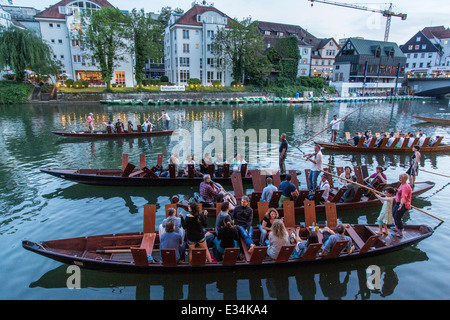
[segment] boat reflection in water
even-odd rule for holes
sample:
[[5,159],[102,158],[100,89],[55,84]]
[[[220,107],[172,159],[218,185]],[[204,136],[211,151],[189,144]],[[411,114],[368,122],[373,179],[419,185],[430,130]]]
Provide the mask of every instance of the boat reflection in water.
[[[202,271],[202,277],[191,277],[181,273],[171,273],[169,282],[167,276],[143,274],[130,274],[102,272],[84,269],[81,270],[81,289],[95,288],[98,296],[100,290],[113,291],[121,294],[124,299],[157,300],[179,300],[183,299],[192,300],[220,299],[227,300],[268,300],[272,299],[283,300],[303,300],[341,299],[362,300],[373,299],[375,295],[384,298],[393,294],[398,284],[402,279],[397,276],[395,269],[399,266],[416,262],[428,260],[427,254],[414,246],[387,255],[369,258],[357,266],[349,262],[336,262],[331,269],[329,264],[300,267],[284,267],[281,273],[270,269],[241,270],[237,272],[216,272]],[[37,280],[29,284],[30,288],[42,288],[46,289],[67,288],[66,283],[70,274],[67,273],[67,265],[62,265],[45,273]],[[377,265],[381,270],[380,288],[369,289],[367,285],[368,275],[367,267]]]

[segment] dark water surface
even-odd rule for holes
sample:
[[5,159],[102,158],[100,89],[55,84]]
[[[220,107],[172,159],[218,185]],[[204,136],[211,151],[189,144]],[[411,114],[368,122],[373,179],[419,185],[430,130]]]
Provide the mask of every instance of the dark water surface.
[[[51,130],[78,130],[86,126],[85,120],[89,112],[93,112],[97,124],[112,119],[131,120],[135,123],[147,117],[156,122],[162,108],[149,106],[113,106],[74,103],[0,106],[0,208],[0,299],[208,299],[212,300],[233,299],[245,300],[250,299],[341,299],[350,300],[373,299],[450,299],[450,293],[450,237],[448,199],[450,195],[450,178],[420,172],[417,181],[433,180],[437,186],[412,201],[414,205],[448,221],[439,225],[439,221],[418,211],[412,210],[405,217],[406,224],[427,224],[436,229],[433,235],[413,247],[374,258],[363,259],[350,262],[300,267],[286,267],[234,272],[203,272],[159,275],[121,274],[82,270],[80,290],[71,290],[66,287],[68,277],[67,266],[24,250],[20,242],[26,239],[37,241],[100,234],[141,231],[144,203],[157,204],[157,224],[164,218],[164,205],[170,202],[170,196],[177,194],[189,199],[198,188],[134,188],[100,187],[80,185],[41,173],[39,169],[44,167],[63,168],[121,168],[123,153],[128,153],[132,163],[138,164],[139,154],[146,153],[147,163],[156,163],[157,153],[163,153],[166,158],[176,143],[169,137],[158,137],[147,139],[80,141],[52,135]],[[290,145],[298,144],[326,127],[334,113],[343,116],[358,108],[361,104],[336,103],[292,106],[243,105],[235,106],[166,106],[174,122],[192,131],[194,121],[202,121],[202,132],[212,127],[224,131],[228,129],[276,129],[287,134]],[[423,124],[411,115],[434,117],[441,115],[450,119],[450,109],[446,100],[425,101],[373,102],[351,115],[341,128],[339,139],[344,140],[344,131],[417,131],[422,128],[428,136],[445,135],[443,143],[450,144],[450,126]],[[386,166],[388,181],[395,181],[400,173],[405,172],[409,164],[409,155],[396,155],[334,154],[324,151],[324,162],[341,166],[366,164],[372,173],[377,165]],[[422,156],[420,167],[425,170],[450,175],[450,158],[448,153]],[[338,212],[338,219],[345,223],[374,223],[381,208],[376,207],[362,210]],[[380,290],[369,290],[366,285],[366,268],[371,265],[378,265],[382,271],[382,286]],[[302,170],[309,168],[308,164],[290,157],[286,162],[287,168]],[[312,141],[301,146],[301,151],[308,153],[314,149]],[[330,132],[324,132],[315,140],[328,141]],[[290,148],[289,155],[302,156],[298,149]],[[303,187],[307,184],[303,174],[299,179]],[[319,213],[318,220],[324,222],[325,216]],[[209,225],[214,226],[214,218],[209,218]],[[247,142],[247,150],[255,146]],[[296,220],[300,223],[304,217],[298,216]]]

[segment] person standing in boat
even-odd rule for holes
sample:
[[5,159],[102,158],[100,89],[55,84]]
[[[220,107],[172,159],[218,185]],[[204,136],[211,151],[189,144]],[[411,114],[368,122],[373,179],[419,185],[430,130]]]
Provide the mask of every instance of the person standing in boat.
[[334,114],[333,119],[330,123],[331,127],[331,137],[330,142],[332,143],[336,142],[336,140],[340,127],[340,122],[342,122],[346,120],[346,117],[337,119],[337,115],[335,115]]
[[399,237],[403,237],[403,225],[402,218],[404,214],[407,210],[411,209],[412,190],[410,186],[407,182],[408,178],[408,174],[400,174],[399,178],[401,185],[397,190],[396,199],[395,197],[396,204],[394,205],[392,213],[395,225],[392,229],[395,231],[391,235]]
[[375,193],[375,196],[383,203],[382,208],[376,222],[379,224],[379,232],[376,233],[380,235],[383,234],[383,226],[385,230],[384,234],[388,236],[388,229],[387,225],[392,225],[393,221],[392,212],[393,202],[395,199],[395,190],[391,187],[385,188],[384,194],[385,196],[383,197]]
[[306,154],[306,160],[310,160],[313,164],[309,173],[308,179],[309,183],[309,190],[312,192],[316,189],[317,185],[317,180],[320,173],[322,169],[322,152],[320,151],[320,147],[319,145],[315,145],[314,150],[315,152],[310,154]]
[[89,130],[92,134],[94,132],[93,123],[93,113],[89,113],[88,118],[87,116],[87,121],[89,129]]
[[165,110],[162,110],[162,115],[158,119],[159,121],[162,117],[164,119],[166,127],[166,130],[170,130],[169,129],[170,118],[168,114]]
[[415,180],[415,179],[418,174],[419,169],[418,167],[421,155],[420,152],[420,146],[416,144],[413,148],[414,153],[411,157],[411,163],[409,169],[405,173],[409,176],[409,180],[411,188],[414,188]]
[[283,174],[286,172],[285,161],[287,154],[288,144],[286,139],[286,135],[284,132],[281,136],[281,142],[279,148],[279,161],[280,173]]

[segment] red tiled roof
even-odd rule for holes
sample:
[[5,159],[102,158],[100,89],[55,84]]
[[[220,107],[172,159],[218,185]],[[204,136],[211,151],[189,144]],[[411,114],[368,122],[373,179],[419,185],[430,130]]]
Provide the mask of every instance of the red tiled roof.
[[[35,15],[35,18],[48,18],[61,19],[65,19],[65,15],[64,14],[60,14],[59,11],[58,7],[63,6],[65,6],[71,2],[75,1],[73,0],[63,0],[53,5],[46,9]],[[95,3],[102,7],[114,7],[106,0],[88,0]]]
[[181,16],[175,23],[178,24],[189,25],[200,26],[204,25],[202,23],[197,21],[197,15],[201,14],[208,11],[213,11],[218,13],[224,17],[227,17],[228,21],[233,20],[230,18],[222,12],[214,7],[197,5],[194,5],[194,6]]
[[427,38],[431,38],[435,37],[440,39],[445,38],[450,38],[450,30],[448,27],[447,29],[443,26],[438,26],[434,27],[425,27],[422,31],[422,32]]

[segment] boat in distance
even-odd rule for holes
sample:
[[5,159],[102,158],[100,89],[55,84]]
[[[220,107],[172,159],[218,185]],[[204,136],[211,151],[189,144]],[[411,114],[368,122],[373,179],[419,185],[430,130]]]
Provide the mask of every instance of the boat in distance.
[[[327,263],[368,257],[395,251],[412,245],[432,235],[434,231],[427,225],[405,225],[402,238],[391,235],[377,235],[378,225],[346,225],[345,234],[349,236],[355,249],[352,253],[342,252],[350,240],[337,241],[325,256],[320,255],[322,233],[318,231],[319,237],[319,243],[310,244],[304,253],[300,258],[291,258],[295,245],[287,245],[282,247],[277,259],[271,259],[266,256],[267,246],[255,246],[253,252],[249,253],[242,238],[240,248],[226,248],[222,260],[218,262],[206,262],[206,251],[211,249],[199,248],[192,249],[192,260],[188,262],[187,253],[185,260],[176,262],[175,249],[161,249],[159,234],[155,227],[156,205],[144,205],[144,223],[142,232],[134,232],[89,236],[37,242],[26,240],[22,241],[22,248],[66,264],[94,270],[132,273],[141,273],[183,271],[192,271],[202,269],[216,270],[249,268],[274,267],[298,265],[309,265],[313,263]],[[299,235],[305,242],[311,229],[307,225],[316,214],[305,218],[305,226],[291,224],[293,214],[293,210],[287,210],[284,215],[286,227],[289,233],[299,227]],[[327,216],[327,226],[333,230],[337,224],[336,216]],[[259,235],[258,228],[254,228],[253,240],[258,241]],[[210,232],[215,233],[215,230],[209,229]]]
[[166,135],[170,135],[176,130],[154,130],[150,131],[145,131],[147,132],[139,131],[130,131],[132,132],[125,131],[121,133],[112,132],[110,133],[106,131],[95,131],[91,133],[90,131],[52,131],[52,133],[61,136],[73,138],[99,139],[118,138],[126,138],[145,137],[149,137]]
[[[357,145],[353,145],[349,143],[315,142],[314,143],[325,149],[337,151],[351,152],[372,153],[412,153],[412,146],[419,144],[419,138],[404,138],[402,145],[398,148],[397,145],[401,138],[397,138],[392,142],[390,147],[386,147],[389,140],[388,138],[384,138],[379,147],[375,146],[376,139],[372,139],[368,146],[364,146],[365,137],[363,135]],[[450,145],[440,145],[444,137],[440,136],[435,143],[430,146],[430,137],[426,137],[420,149],[420,153],[439,152],[450,151]],[[414,139],[410,145],[410,139]]]
[[443,124],[447,124],[450,125],[450,119],[434,118],[426,117],[416,116],[412,116],[415,118],[423,121],[437,123]]

